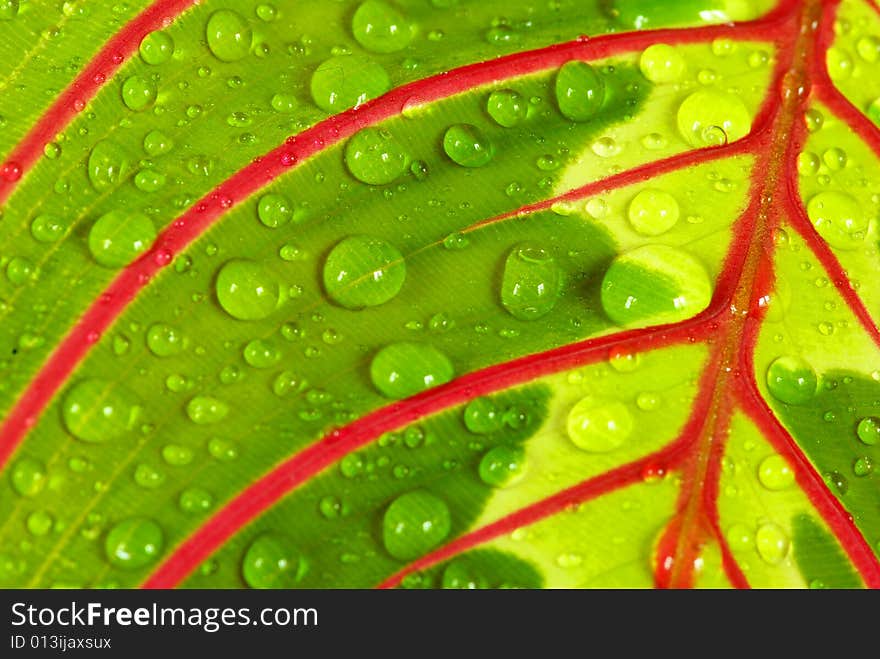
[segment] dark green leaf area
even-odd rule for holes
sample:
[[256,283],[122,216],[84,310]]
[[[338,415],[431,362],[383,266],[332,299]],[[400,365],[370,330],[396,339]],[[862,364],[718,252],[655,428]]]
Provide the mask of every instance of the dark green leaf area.
[[839,544],[826,529],[806,514],[795,516],[792,522],[793,532],[793,544],[795,548],[795,560],[802,575],[811,588],[827,588],[834,589],[863,587],[861,581],[853,569],[852,564],[840,549]]
[[816,393],[808,402],[798,405],[782,403],[771,398],[778,415],[826,482],[829,488],[853,516],[854,521],[876,553],[880,554],[880,508],[876,505],[880,496],[880,406],[880,383],[856,373],[847,371],[828,371],[819,380]]
[[404,578],[400,587],[407,589],[425,589],[429,588],[462,589],[510,588],[527,589],[542,588],[543,579],[539,572],[529,563],[511,554],[496,550],[477,549],[464,553],[451,560],[442,562],[426,571],[414,573]]
[[[409,562],[466,532],[482,512],[496,487],[481,478],[481,466],[487,454],[500,447],[517,449],[540,428],[546,416],[550,391],[543,386],[529,386],[478,400],[480,419],[496,421],[494,432],[483,432],[486,426],[475,426],[473,416],[466,421],[480,432],[469,431],[462,408],[453,409],[396,432],[385,434],[376,442],[343,458],[338,464],[310,480],[236,536],[186,582],[187,588],[255,586],[245,576],[251,572],[254,549],[271,545],[273,555],[293,556],[306,568],[290,569],[291,559],[284,561],[284,580],[269,579],[263,570],[263,582],[274,587],[369,587],[378,584]],[[482,584],[485,575],[491,585],[537,587],[541,583],[534,571],[515,560],[505,560],[490,571],[491,556],[480,556],[467,560],[463,573],[473,572]],[[431,526],[426,534],[421,526],[428,522]]]

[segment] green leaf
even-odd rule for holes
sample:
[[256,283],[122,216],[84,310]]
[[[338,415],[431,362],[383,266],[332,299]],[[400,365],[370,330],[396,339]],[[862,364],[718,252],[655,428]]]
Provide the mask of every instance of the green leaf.
[[0,586],[238,588],[855,587],[880,587],[880,414],[876,412],[880,352],[877,219],[880,141],[877,116],[880,9],[870,0],[641,1],[314,0],[255,2],[167,0],[75,3],[22,0],[0,8]]

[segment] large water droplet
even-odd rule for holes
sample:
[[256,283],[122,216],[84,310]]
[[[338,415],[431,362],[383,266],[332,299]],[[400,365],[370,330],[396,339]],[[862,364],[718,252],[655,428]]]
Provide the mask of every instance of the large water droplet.
[[501,445],[491,449],[484,455],[479,464],[478,471],[481,480],[488,485],[495,487],[504,487],[514,484],[524,476],[526,468],[525,452],[520,446]]
[[425,344],[403,342],[390,345],[379,351],[372,360],[370,367],[371,380],[380,393],[389,398],[396,399],[403,399],[433,387],[449,382],[454,377],[454,369],[447,356],[432,346]]
[[783,356],[774,360],[768,368],[766,378],[768,388],[772,396],[781,402],[793,405],[801,405],[810,401],[816,393],[818,382],[817,376],[811,365],[805,360],[799,357],[791,356]]
[[393,135],[384,129],[367,128],[357,133],[347,144],[345,150],[345,163],[352,175],[362,182],[373,185],[385,185],[393,182],[406,171],[409,161],[406,149]]
[[680,249],[662,245],[645,245],[615,258],[604,277],[601,286],[601,298],[603,309],[613,322],[623,327],[629,327],[678,322],[696,315],[709,305],[713,292],[713,285],[705,268],[697,259]]
[[600,110],[605,98],[605,83],[601,76],[590,64],[580,61],[569,61],[561,67],[556,77],[555,90],[557,102],[561,113],[569,119],[580,122],[587,121],[596,116]]
[[156,238],[156,231],[152,222],[147,216],[137,212],[120,210],[114,210],[100,217],[91,227],[88,238],[89,250],[96,261],[103,266],[113,268],[126,266],[148,249]]
[[258,217],[262,224],[270,228],[277,228],[286,224],[290,221],[293,216],[293,209],[290,201],[283,195],[274,193],[270,193],[261,197],[258,203],[257,210]]
[[503,425],[503,417],[492,400],[485,397],[479,397],[470,401],[465,408],[463,416],[464,424],[470,432],[477,434],[489,434],[497,431],[501,429]]
[[413,29],[401,12],[391,5],[380,0],[368,0],[361,4],[355,12],[352,21],[352,33],[356,40],[366,49],[378,53],[389,53],[401,50],[409,44],[413,35]]
[[281,352],[275,344],[271,340],[263,339],[255,339],[247,343],[243,351],[243,357],[246,363],[255,368],[268,368],[279,362],[282,356]]
[[131,164],[128,154],[120,147],[113,143],[103,140],[96,143],[90,153],[87,165],[87,172],[89,180],[97,191],[102,192],[120,183],[128,172]]
[[151,81],[139,76],[131,76],[124,81],[121,91],[122,99],[125,105],[130,109],[136,111],[140,111],[152,105],[156,98],[157,94],[157,90],[155,85]]
[[555,307],[561,291],[562,277],[561,272],[553,256],[540,246],[532,244],[521,244],[512,249],[505,262],[502,281],[501,297],[502,303],[509,313],[520,320],[533,320],[543,317]]
[[165,323],[155,323],[147,330],[146,339],[148,347],[156,356],[163,357],[167,357],[180,354],[186,346],[186,342],[182,333],[176,328]]
[[167,33],[160,31],[154,31],[145,36],[141,42],[139,48],[141,57],[145,63],[152,65],[159,65],[164,63],[170,59],[174,52],[174,44],[172,39]]
[[40,214],[35,217],[31,224],[31,232],[35,240],[44,243],[51,243],[56,241],[63,237],[68,227],[66,222],[54,215],[48,214]]
[[141,517],[135,517],[123,521],[117,524],[109,531],[105,541],[104,548],[107,559],[113,566],[125,569],[137,569],[152,563],[160,554],[164,545],[164,535],[160,526],[153,520]]
[[115,439],[125,434],[134,427],[141,413],[141,408],[136,396],[121,385],[98,379],[85,379],[73,385],[64,396],[61,410],[64,423],[68,431],[80,440],[97,443]]
[[876,445],[880,440],[880,418],[873,416],[861,418],[858,424],[857,429],[857,435],[860,441],[867,445]]
[[247,56],[250,51],[253,36],[252,31],[246,20],[236,12],[226,9],[213,12],[207,23],[206,30],[206,36],[208,47],[215,57],[224,62],[231,62],[239,60]]
[[489,97],[487,104],[487,112],[497,124],[509,128],[519,125],[526,119],[528,111],[528,104],[525,98],[516,91],[507,89],[493,91]]
[[261,589],[290,588],[295,586],[306,573],[307,565],[301,554],[297,551],[286,541],[273,535],[265,534],[256,538],[247,549],[241,565],[242,575],[245,581],[250,588]]
[[280,288],[276,279],[260,264],[253,261],[240,259],[230,261],[223,265],[217,276],[215,288],[218,301],[223,309],[232,317],[242,320],[258,320],[270,316],[278,305],[280,298]]
[[762,485],[770,490],[777,491],[785,489],[793,485],[795,478],[794,473],[787,461],[782,457],[778,455],[770,455],[761,462],[758,468],[758,478]]
[[756,532],[755,541],[757,550],[762,559],[768,563],[774,565],[781,563],[785,558],[788,553],[790,542],[784,530],[776,524],[769,523],[761,526]]
[[589,396],[579,401],[570,411],[567,418],[567,432],[572,442],[581,449],[591,452],[608,452],[619,448],[631,434],[633,427],[633,419],[626,405],[618,401],[605,400]]
[[187,403],[186,410],[188,417],[195,423],[201,425],[215,424],[221,421],[228,415],[229,409],[228,404],[216,398],[208,396],[196,396]]
[[455,124],[447,129],[444,135],[443,146],[445,152],[449,158],[459,165],[471,168],[482,167],[490,162],[494,153],[494,148],[488,137],[478,128],[470,124]]
[[710,88],[696,91],[686,98],[680,106],[677,115],[677,122],[680,133],[688,144],[695,147],[717,146],[736,141],[746,136],[751,128],[751,117],[743,101],[736,95],[716,89]]
[[848,194],[840,192],[829,191],[819,193],[811,198],[807,207],[807,213],[818,233],[833,247],[845,250],[854,249],[864,244],[864,239],[869,224],[868,219],[856,200]]
[[406,269],[403,257],[397,248],[383,240],[368,236],[353,236],[344,239],[332,249],[325,262],[323,270],[323,281],[326,292],[334,302],[350,309],[361,309],[365,307],[380,305],[392,299],[400,292],[406,278]]
[[675,197],[664,191],[653,189],[646,189],[639,192],[631,201],[628,210],[628,216],[631,224],[636,231],[644,235],[655,236],[666,232],[676,224],[680,215],[680,209]]
[[447,504],[440,498],[424,490],[418,490],[401,495],[393,501],[386,511],[383,520],[383,537],[385,548],[392,557],[404,561],[414,559],[437,547],[448,535],[451,529],[451,516]]
[[674,48],[666,44],[653,44],[643,51],[639,63],[641,72],[650,81],[658,84],[675,82],[680,80],[686,69],[686,63],[681,54]]
[[317,106],[328,113],[337,113],[362,104],[387,92],[391,85],[388,75],[381,65],[369,58],[353,55],[345,55],[331,58],[320,64],[312,75],[310,87],[312,97]]

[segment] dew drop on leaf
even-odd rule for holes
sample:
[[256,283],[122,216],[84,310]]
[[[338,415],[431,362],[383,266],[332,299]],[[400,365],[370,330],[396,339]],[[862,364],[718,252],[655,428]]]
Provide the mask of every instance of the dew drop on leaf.
[[674,47],[660,43],[651,45],[642,52],[639,63],[642,74],[650,81],[658,84],[675,82],[681,79],[686,69],[686,64],[681,54]]
[[87,171],[88,177],[95,190],[102,192],[120,183],[128,172],[131,164],[128,154],[119,146],[105,139],[96,143],[90,153],[87,164]]
[[391,399],[402,399],[439,385],[449,382],[454,377],[454,369],[448,357],[436,348],[427,344],[404,342],[389,345],[379,351],[373,358],[370,365],[370,374],[372,383],[381,394]]
[[238,449],[233,441],[222,438],[214,437],[209,440],[208,445],[208,453],[215,459],[222,462],[230,462],[234,460],[238,457]]
[[819,234],[833,247],[844,250],[855,249],[864,244],[864,240],[869,222],[857,201],[850,195],[842,192],[826,191],[815,195],[809,201],[807,207],[808,216]]
[[771,523],[760,525],[755,535],[755,543],[759,556],[766,562],[772,565],[780,564],[787,556],[790,544],[789,539],[784,530],[778,525]]
[[121,91],[122,99],[125,105],[130,109],[136,111],[143,110],[152,105],[156,98],[157,92],[156,86],[150,81],[140,76],[132,76],[124,80]]
[[766,379],[768,388],[772,396],[781,402],[793,405],[802,405],[810,401],[816,393],[818,382],[817,376],[811,365],[802,358],[794,356],[781,356],[773,361],[768,368]]
[[153,157],[168,153],[173,147],[173,142],[169,137],[159,130],[152,130],[145,135],[143,142],[143,149],[146,154]]
[[351,309],[359,309],[383,304],[394,298],[400,292],[406,277],[406,266],[402,255],[398,249],[386,241],[370,236],[352,236],[342,240],[331,251],[323,266],[323,283],[328,296],[339,305]]
[[462,167],[475,168],[485,166],[492,160],[494,153],[494,148],[488,137],[476,126],[469,124],[456,124],[449,127],[444,134],[443,143],[444,152],[454,162]]
[[354,37],[365,49],[378,53],[388,53],[400,51],[409,44],[413,35],[413,29],[401,12],[389,3],[381,0],[368,0],[360,4],[352,19],[352,33]]
[[403,145],[387,130],[374,128],[367,128],[360,131],[350,139],[345,148],[345,163],[350,173],[358,180],[371,185],[385,185],[393,182],[405,172],[409,164],[407,152]]
[[848,79],[852,76],[854,65],[851,55],[843,49],[831,46],[826,53],[826,64],[828,72],[833,81],[838,82]]
[[604,311],[612,321],[623,327],[631,327],[682,321],[703,311],[710,303],[713,292],[713,286],[705,267],[694,257],[680,249],[663,245],[652,244],[637,248],[615,258],[604,277],[601,286],[601,300]]
[[215,424],[223,420],[227,415],[229,411],[229,406],[224,402],[216,398],[208,396],[196,396],[187,403],[186,410],[187,414],[191,421],[200,425]]
[[77,438],[85,442],[100,443],[115,439],[122,436],[134,428],[140,416],[141,408],[137,397],[121,385],[98,379],[85,379],[74,384],[65,394],[62,401],[62,418],[68,431]]
[[870,456],[860,456],[853,462],[853,472],[855,476],[862,478],[870,475],[874,470],[874,462]]
[[526,468],[525,453],[523,449],[517,446],[501,445],[493,448],[484,455],[479,464],[478,471],[480,479],[488,485],[495,487],[503,487],[515,484],[524,476]]
[[29,514],[26,520],[26,526],[29,532],[35,536],[41,536],[45,535],[51,530],[54,520],[52,516],[47,511],[38,510]]
[[255,368],[263,369],[268,368],[276,364],[282,357],[281,351],[270,340],[262,339],[256,339],[247,343],[243,351],[243,357],[246,363]]
[[252,31],[246,20],[236,12],[224,8],[213,13],[206,24],[206,36],[208,47],[213,55],[223,62],[231,62],[239,60],[247,56],[250,51],[253,35]]
[[794,484],[795,476],[793,471],[787,461],[782,457],[778,455],[770,455],[761,462],[758,467],[758,478],[761,484],[768,489],[774,491],[784,490]]
[[167,33],[160,31],[154,31],[145,36],[141,42],[139,48],[140,55],[144,62],[150,65],[159,65],[168,61],[174,53],[174,43],[171,37]]
[[108,560],[113,566],[125,569],[136,569],[144,567],[154,561],[160,554],[164,546],[164,535],[161,527],[153,520],[142,517],[133,517],[118,523],[107,534],[104,545],[105,554]]
[[560,295],[562,277],[561,272],[553,256],[541,246],[529,242],[514,247],[506,258],[502,276],[501,301],[506,310],[517,319],[526,321],[538,319],[550,313],[555,306]]
[[51,243],[57,241],[64,235],[68,228],[66,222],[54,215],[44,213],[36,216],[31,223],[31,233],[35,240],[42,243]]
[[490,398],[484,397],[479,397],[470,401],[465,408],[463,415],[463,420],[466,427],[469,431],[475,434],[488,434],[496,432],[502,428],[503,422],[503,418],[495,404]]
[[22,457],[16,461],[12,468],[10,475],[10,480],[14,491],[20,495],[26,497],[36,497],[44,488],[47,481],[47,474],[45,466],[42,462],[36,459],[28,457]]
[[249,546],[243,558],[241,566],[242,577],[248,586],[255,589],[291,588],[305,576],[307,564],[302,555],[286,541],[275,535],[265,534],[256,538]]
[[164,461],[171,466],[184,466],[190,464],[194,458],[194,451],[188,447],[178,444],[167,444],[162,449],[161,454]]
[[262,196],[258,201],[257,210],[257,214],[261,223],[267,227],[272,228],[278,228],[288,223],[293,216],[293,210],[292,205],[288,198],[283,195],[275,193],[271,193]]
[[240,320],[259,320],[271,315],[280,302],[280,288],[278,282],[268,270],[260,264],[250,260],[236,259],[224,264],[217,275],[215,286],[218,302],[229,315]]
[[335,113],[359,106],[367,101],[382,95],[390,89],[391,83],[387,73],[380,64],[366,57],[354,55],[340,55],[327,60],[318,66],[312,76],[310,84],[311,94],[316,106],[329,113]]
[[677,223],[680,213],[679,205],[674,196],[664,191],[653,189],[646,189],[641,191],[633,198],[628,207],[628,217],[631,224],[637,232],[644,235],[655,236],[665,233]]
[[567,432],[570,439],[577,447],[586,451],[601,453],[613,451],[621,446],[631,434],[634,422],[627,406],[618,401],[600,399],[592,396],[587,396],[573,406],[567,417]]
[[864,444],[872,446],[880,443],[880,418],[873,416],[861,418],[857,426],[857,435],[859,440]]
[[496,123],[504,127],[509,128],[519,125],[527,118],[528,106],[526,99],[516,91],[508,89],[503,89],[491,92],[487,104],[487,112]]
[[751,117],[742,100],[734,94],[714,89],[701,89],[688,96],[679,107],[677,114],[677,125],[682,136],[689,145],[696,147],[717,146],[736,141],[746,136],[751,128]]
[[160,471],[153,466],[145,463],[141,463],[135,468],[134,475],[134,480],[137,485],[146,489],[155,489],[161,486],[165,481],[165,477],[164,473]]
[[92,226],[89,232],[88,241],[89,250],[94,258],[100,265],[111,268],[126,266],[148,249],[156,238],[156,230],[152,222],[146,215],[134,211],[114,210],[100,217]]
[[176,328],[165,323],[155,323],[147,330],[146,339],[148,347],[152,353],[159,357],[167,357],[180,354],[184,350],[186,343],[183,334]]
[[0,21],[9,21],[14,19],[18,13],[20,5],[19,0],[0,0]]
[[451,515],[447,504],[440,498],[424,490],[416,490],[400,496],[390,504],[384,515],[383,522],[383,539],[385,548],[391,556],[399,560],[413,560],[441,544],[449,534],[451,529]]
[[593,118],[599,113],[605,98],[605,83],[601,76],[590,64],[580,61],[570,61],[563,65],[557,74],[555,85],[556,100],[560,111],[565,117],[573,121],[581,122],[588,121]]
[[491,586],[485,577],[474,570],[472,566],[464,559],[457,559],[450,562],[443,571],[441,582],[442,588],[447,589],[473,590],[478,589],[486,589]]
[[205,489],[196,487],[191,487],[182,491],[178,500],[178,505],[183,512],[191,514],[198,514],[206,512],[212,508],[214,502],[213,495]]

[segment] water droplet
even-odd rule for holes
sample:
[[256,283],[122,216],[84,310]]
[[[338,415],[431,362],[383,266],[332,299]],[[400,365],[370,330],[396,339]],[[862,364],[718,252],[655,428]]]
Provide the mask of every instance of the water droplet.
[[503,424],[503,419],[496,406],[491,399],[484,397],[479,397],[470,401],[465,408],[463,416],[464,424],[470,432],[477,434],[489,434],[500,430]]
[[460,558],[450,562],[443,571],[441,582],[442,589],[464,589],[468,590],[481,589],[486,589],[491,586],[485,577],[475,571],[473,566],[465,559]]
[[174,44],[172,39],[167,33],[160,31],[154,31],[145,36],[141,42],[139,49],[141,57],[146,64],[153,65],[159,65],[168,61],[174,53]]
[[191,448],[177,444],[167,444],[162,449],[161,454],[163,459],[168,465],[175,466],[184,466],[190,464],[194,458],[194,453]]
[[105,540],[104,547],[106,557],[113,566],[125,569],[136,569],[144,567],[154,561],[161,553],[164,546],[164,535],[160,526],[153,520],[141,517],[133,517],[118,523],[109,532]]
[[44,243],[51,243],[56,241],[63,237],[68,228],[67,223],[54,215],[48,214],[40,214],[35,217],[31,224],[31,233],[35,240]]
[[581,449],[591,452],[610,452],[620,447],[631,434],[633,427],[633,419],[626,405],[618,401],[606,400],[588,396],[576,403],[567,416],[567,432],[572,442]]
[[13,489],[20,495],[26,497],[36,497],[44,488],[47,481],[47,475],[45,465],[38,460],[28,457],[22,457],[16,461],[11,471],[10,478]]
[[686,63],[681,54],[674,48],[666,44],[658,43],[650,46],[642,52],[639,63],[642,74],[650,81],[657,84],[676,82],[681,79],[686,69]]
[[273,95],[270,101],[270,105],[276,112],[283,113],[290,113],[294,111],[298,105],[298,102],[296,98],[293,94],[277,93]]
[[361,309],[365,307],[382,305],[392,299],[400,292],[406,278],[406,269],[403,257],[397,248],[381,239],[368,236],[353,236],[344,239],[332,249],[325,262],[323,270],[323,279],[325,290],[334,302],[350,309]]
[[387,73],[380,64],[368,58],[354,55],[332,57],[319,65],[312,76],[310,86],[312,98],[317,106],[328,113],[337,113],[362,104],[387,92],[392,87]]
[[223,420],[227,415],[229,411],[229,406],[224,402],[216,398],[207,396],[196,396],[187,403],[186,410],[188,417],[195,423],[200,425],[215,424]]
[[874,63],[880,60],[880,38],[873,36],[866,36],[859,39],[856,45],[857,52],[861,58],[870,63]]
[[124,81],[121,90],[122,99],[125,105],[130,109],[136,111],[140,111],[152,105],[156,98],[157,92],[156,86],[150,81],[140,76],[131,76]]
[[218,301],[223,309],[232,317],[242,320],[259,320],[271,315],[280,302],[280,288],[277,281],[261,264],[247,260],[231,260],[222,267],[217,276],[215,289]]
[[307,564],[302,555],[284,540],[274,535],[264,534],[256,538],[249,546],[242,561],[241,569],[244,580],[249,587],[259,589],[291,588],[304,577],[307,569]]
[[509,128],[519,125],[527,118],[528,106],[526,99],[516,91],[507,89],[493,91],[488,98],[487,111],[490,116],[495,122],[504,127]]
[[18,0],[0,0],[0,20],[7,21],[13,20],[18,14],[20,4]]
[[257,210],[257,214],[259,219],[262,224],[270,228],[277,228],[286,224],[290,221],[293,215],[293,209],[289,200],[284,196],[280,194],[270,193],[261,197],[258,203]]
[[448,505],[441,499],[425,490],[417,490],[402,495],[393,501],[386,511],[383,520],[383,540],[386,549],[391,556],[399,560],[408,561],[423,555],[443,542],[451,531],[451,517]]
[[831,471],[823,475],[823,479],[827,485],[837,491],[838,495],[845,495],[848,491],[849,483],[845,476],[837,471]]
[[782,356],[772,362],[767,371],[767,386],[772,396],[781,402],[793,405],[801,405],[810,401],[816,392],[818,381],[817,375],[810,364],[802,358],[793,356]]
[[517,446],[502,445],[491,449],[484,455],[479,464],[478,471],[480,479],[488,485],[495,487],[503,487],[513,485],[523,477],[526,469],[525,452],[522,448]]
[[152,130],[145,135],[143,142],[143,148],[146,154],[153,157],[165,154],[173,148],[173,142],[169,137],[160,131],[156,130]]
[[406,171],[409,161],[406,149],[393,135],[384,129],[367,128],[360,131],[347,143],[344,156],[346,165],[351,174],[358,180],[371,185],[385,185],[393,182]]
[[269,340],[261,339],[255,339],[246,344],[243,351],[243,357],[246,363],[255,368],[268,368],[276,364],[282,358],[282,353],[274,343]]
[[880,440],[880,418],[872,416],[861,418],[858,424],[857,429],[857,435],[860,441],[867,445],[876,445]]
[[805,122],[810,133],[815,132],[821,129],[824,124],[824,115],[819,110],[811,109],[804,114]]
[[778,455],[770,455],[761,462],[758,468],[758,479],[763,486],[770,490],[777,491],[785,489],[794,484],[795,476],[793,471],[787,461],[782,457]]
[[207,23],[206,30],[206,36],[208,47],[214,56],[224,62],[231,62],[239,60],[247,56],[250,51],[253,35],[252,31],[246,20],[236,12],[226,9],[213,12]]
[[138,465],[135,469],[134,476],[135,483],[139,486],[146,489],[155,489],[161,486],[165,481],[165,474],[151,465],[143,463]]
[[166,178],[162,173],[150,168],[146,168],[141,170],[135,175],[134,182],[135,187],[144,192],[155,192],[161,189],[166,184]]
[[234,460],[238,457],[238,449],[234,442],[230,440],[215,437],[209,440],[208,445],[209,454],[215,459],[222,462],[230,462]]
[[178,505],[182,511],[191,514],[198,514],[206,512],[212,508],[214,502],[213,495],[205,489],[196,487],[191,487],[182,491],[178,500]]
[[29,532],[35,536],[42,536],[47,534],[51,529],[54,521],[52,515],[45,511],[34,511],[26,518],[26,526]]
[[833,171],[838,171],[844,169],[847,163],[847,155],[845,151],[837,147],[833,147],[826,150],[822,155],[822,159],[829,169]]
[[360,5],[353,15],[352,24],[352,33],[356,40],[366,49],[378,53],[389,53],[401,50],[409,44],[413,36],[414,31],[400,11],[387,3],[380,0],[368,0]]
[[865,235],[868,228],[868,221],[863,211],[856,200],[847,193],[829,191],[819,193],[811,198],[807,206],[807,212],[810,219],[819,234],[833,247],[844,250],[854,249],[864,244]]
[[628,217],[634,229],[643,235],[656,236],[666,232],[676,224],[680,215],[680,209],[675,197],[664,191],[653,189],[646,189],[639,192],[631,201],[628,210]]
[[853,462],[853,473],[858,477],[865,477],[871,474],[874,469],[874,464],[872,458],[869,456],[860,456]]
[[599,112],[605,99],[605,84],[603,79],[590,64],[580,61],[570,61],[562,66],[556,76],[555,91],[557,102],[561,113],[568,119],[580,122],[587,121],[595,117]]
[[454,377],[454,369],[447,356],[432,346],[425,344],[403,342],[389,345],[379,351],[374,357],[370,365],[370,372],[372,383],[381,394],[391,399],[402,399],[439,385],[449,382]]
[[693,93],[682,102],[677,113],[677,123],[680,133],[688,144],[695,147],[715,146],[736,141],[746,136],[751,129],[751,117],[742,100],[734,94],[714,89],[702,89]]
[[462,166],[472,168],[485,166],[492,160],[494,153],[494,147],[486,135],[478,127],[468,124],[455,124],[447,129],[444,135],[443,148],[448,157],[456,163]]
[[82,441],[99,443],[118,438],[134,428],[140,416],[141,410],[139,402],[135,396],[121,385],[98,379],[86,379],[80,381],[71,387],[64,396],[62,403],[62,418],[68,431]]
[[120,210],[114,210],[100,217],[91,227],[88,238],[89,250],[96,261],[103,266],[110,268],[122,267],[128,265],[151,246],[156,237],[156,230],[151,220],[142,213]]
[[677,248],[661,245],[645,245],[615,258],[602,280],[601,299],[604,311],[613,322],[623,327],[628,327],[677,322],[691,317],[704,310],[710,303],[713,293],[713,285],[705,268],[696,258]]
[[562,278],[561,271],[550,253],[536,244],[524,243],[513,248],[506,259],[503,273],[501,293],[502,304],[512,316],[521,320],[535,320],[546,315],[555,307],[561,291]]
[[758,553],[763,560],[772,565],[779,564],[784,560],[788,553],[790,543],[788,538],[783,529],[776,524],[768,523],[759,527],[755,536],[755,542]]
[[156,356],[163,357],[167,357],[180,354],[185,348],[187,343],[182,333],[176,328],[170,325],[163,323],[156,323],[147,330],[146,339],[148,347]]
[[817,174],[821,166],[821,162],[818,156],[811,152],[803,152],[797,156],[797,165],[798,173],[803,176],[813,176]]
[[87,165],[87,172],[90,182],[97,191],[102,192],[121,183],[124,176],[128,173],[130,166],[130,160],[127,153],[117,145],[105,140],[96,143],[90,153]]
[[833,81],[838,82],[845,80],[851,77],[853,72],[854,66],[851,55],[846,51],[840,48],[832,46],[826,52],[826,64],[828,73]]

